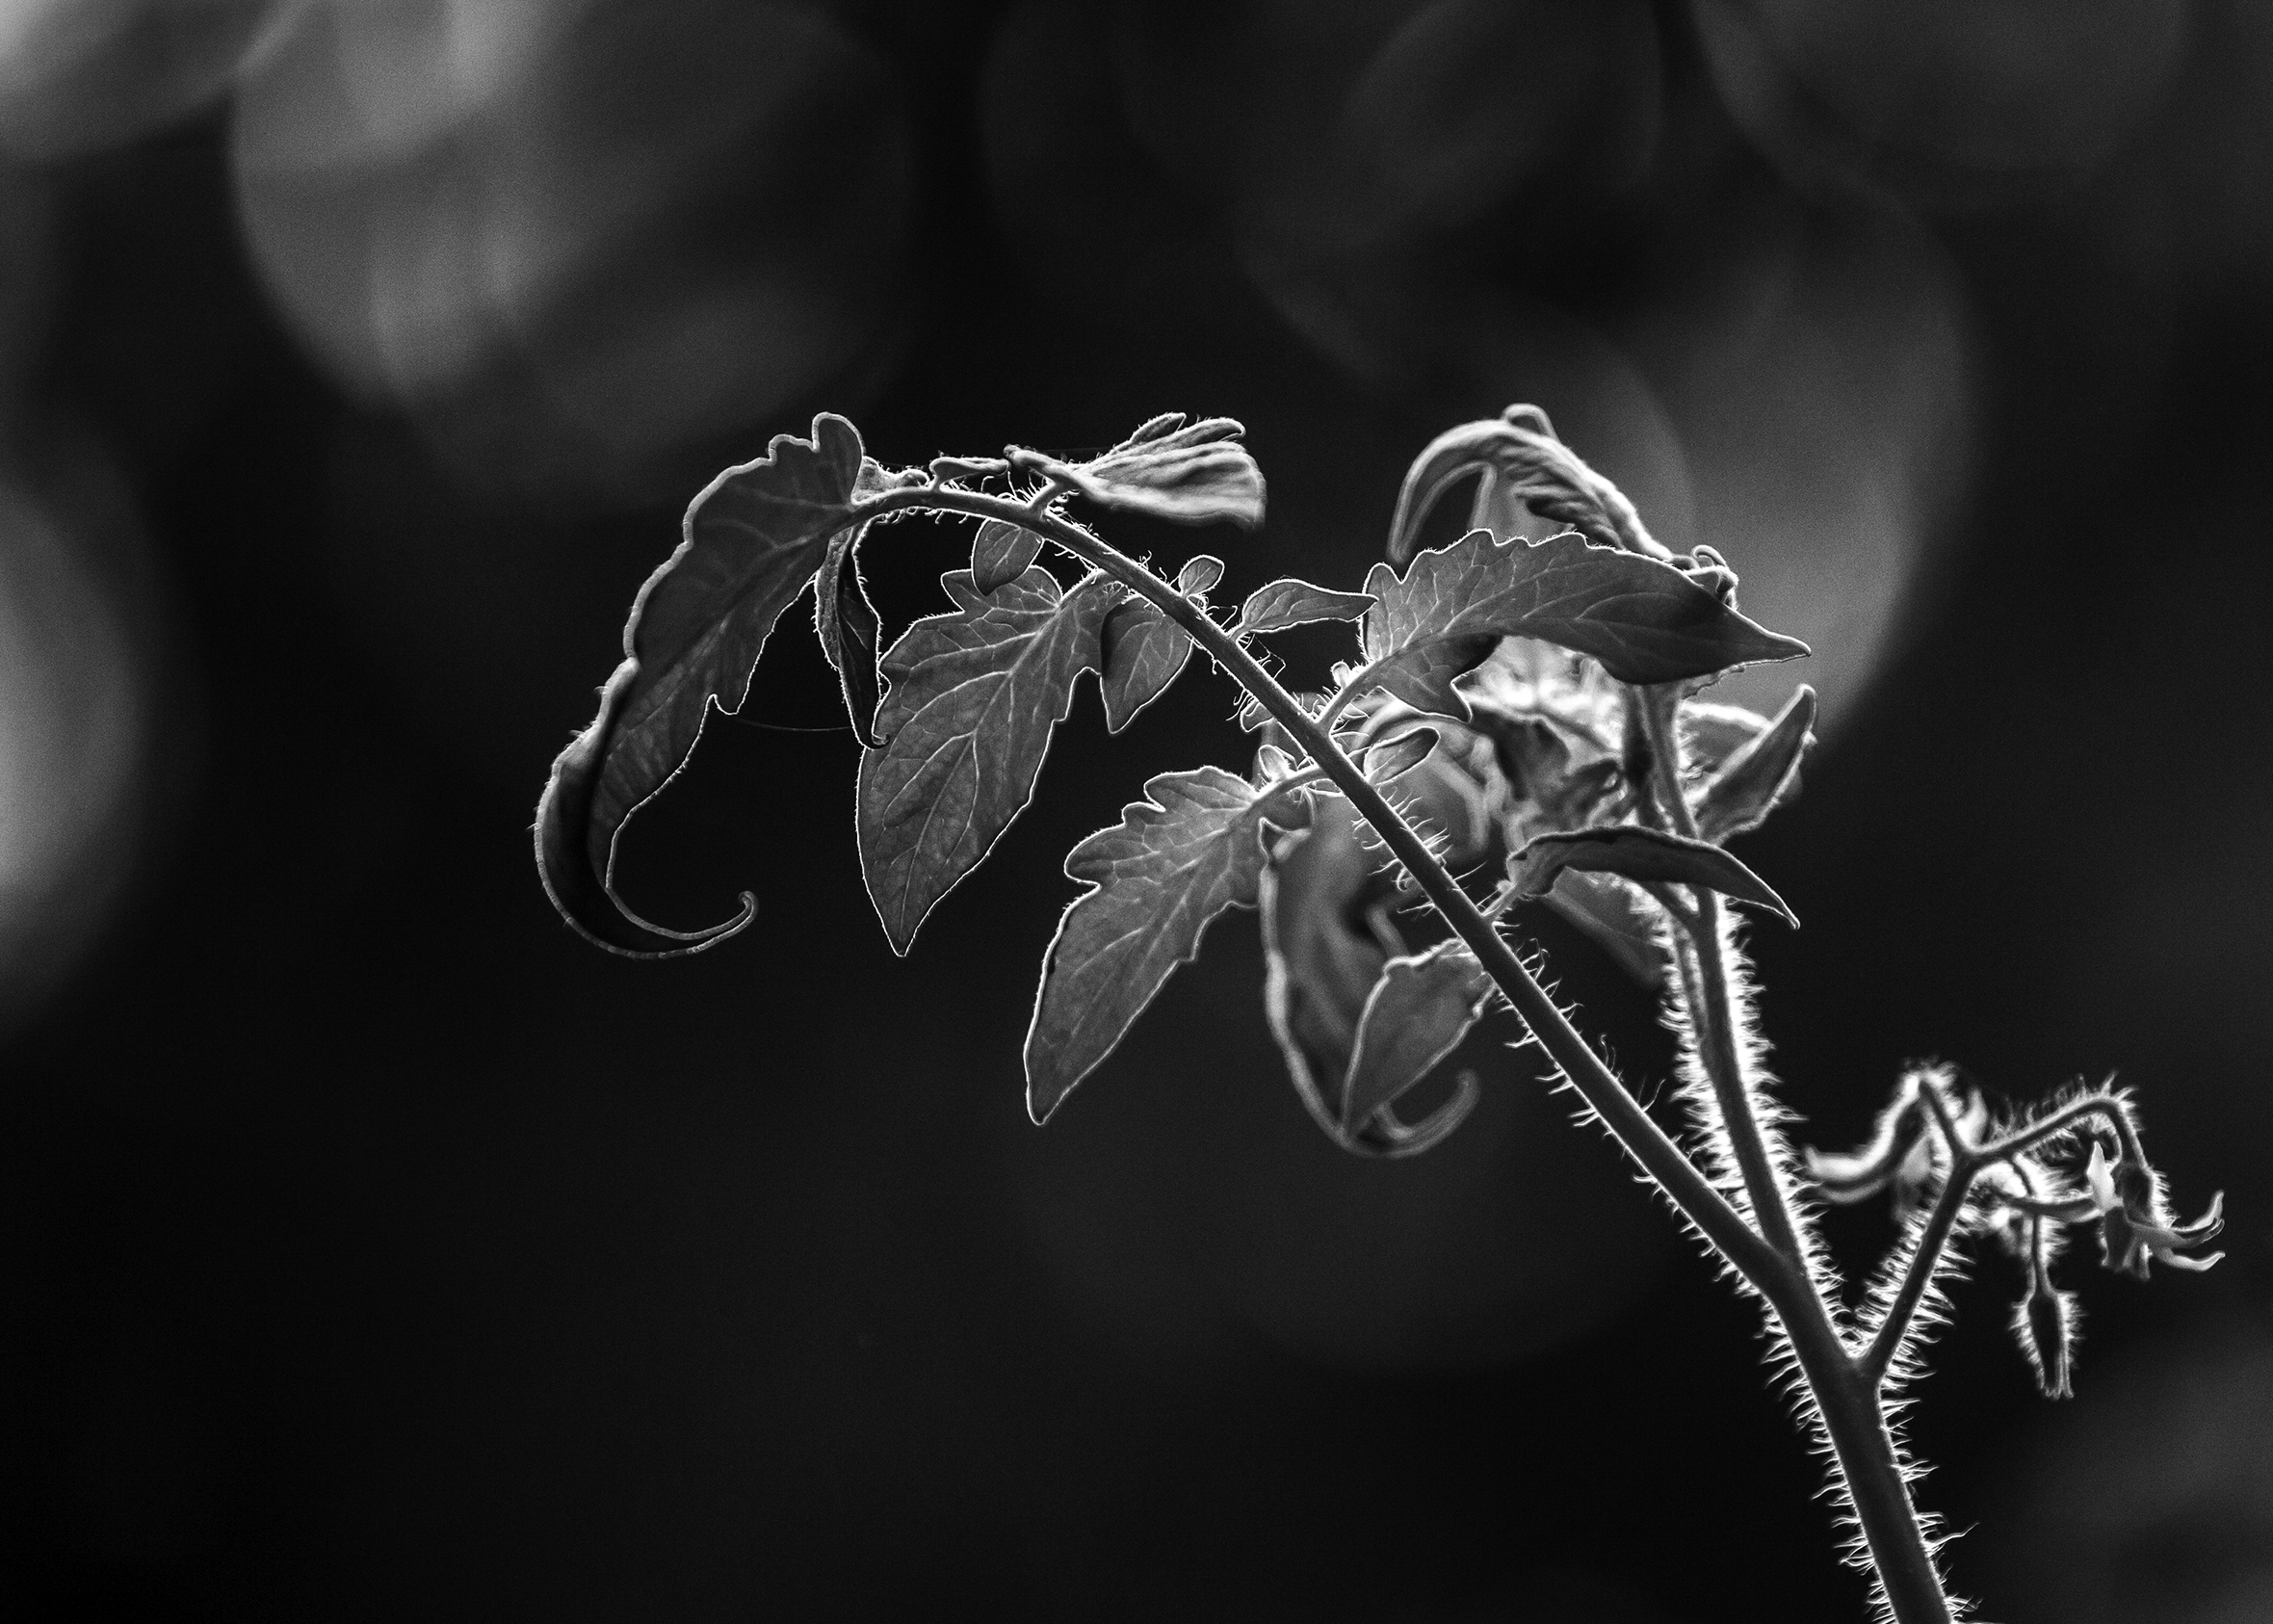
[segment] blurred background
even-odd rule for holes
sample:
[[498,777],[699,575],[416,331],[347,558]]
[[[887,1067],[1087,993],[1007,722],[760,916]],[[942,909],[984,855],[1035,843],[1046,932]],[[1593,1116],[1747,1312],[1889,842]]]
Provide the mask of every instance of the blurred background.
[[[1102,446],[1167,408],[1239,416],[1272,485],[1260,536],[1120,527],[1127,546],[1227,556],[1231,598],[1282,572],[1347,584],[1377,556],[1404,464],[1441,428],[1530,400],[1680,547],[1720,547],[1753,614],[1818,653],[1721,691],[1765,708],[1806,679],[1828,706],[1803,799],[1745,849],[1808,925],[1759,931],[1766,1024],[1808,1139],[1853,1142],[1909,1058],[1946,1056],[2014,1101],[2112,1071],[2134,1087],[2188,1217],[2223,1187],[2234,1221],[2217,1270],[2137,1285],[2072,1260],[2087,1317],[2074,1403],[2040,1402],[2003,1325],[2017,1283],[1992,1259],[1964,1286],[1913,1422],[1958,1585],[2013,1624],[2273,1617],[2273,1112],[2264,989],[2273,979],[2273,13],[2238,0],[1237,0],[1123,4],[705,0],[4,0],[0,32],[0,1607],[54,1619],[839,1618],[1642,1621],[1863,1617],[1863,1582],[1835,1562],[1817,1469],[1761,1375],[1755,1321],[1519,1056],[1483,1044],[1486,1102],[1444,1149],[1396,1166],[1346,1159],[1305,1119],[1263,1027],[1254,917],[1236,915],[1046,1132],[1025,1119],[1018,1048],[1068,849],[1161,771],[1243,756],[1227,689],[1196,674],[1115,741],[1084,691],[1032,810],[899,962],[861,894],[849,816],[856,750],[810,640],[777,639],[745,726],[714,721],[687,773],[625,837],[624,889],[649,918],[693,927],[760,893],[757,926],[692,962],[629,964],[579,944],[540,895],[526,832],[543,773],[614,663],[623,612],[704,479],[833,408],[884,458]],[[1638,1080],[1663,1076],[1668,1047],[1645,1000],[1580,941],[1537,925],[1563,989]],[[871,552],[888,622],[932,611],[968,534],[897,526]],[[1891,1233],[1880,1211],[1834,1216],[1840,1255],[1867,1264]],[[1337,647],[1290,647],[1314,681]]]

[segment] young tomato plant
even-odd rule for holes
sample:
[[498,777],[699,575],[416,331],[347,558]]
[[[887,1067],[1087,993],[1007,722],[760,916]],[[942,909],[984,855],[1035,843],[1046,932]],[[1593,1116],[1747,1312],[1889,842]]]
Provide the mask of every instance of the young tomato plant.
[[[1078,678],[1096,670],[1113,732],[1175,681],[1196,648],[1243,689],[1241,717],[1261,738],[1246,775],[1210,765],[1153,776],[1118,824],[1078,844],[1065,868],[1082,886],[1050,943],[1024,1054],[1031,1113],[1040,1122],[1104,1060],[1224,909],[1260,906],[1267,959],[1266,1012],[1306,1110],[1338,1144],[1360,1155],[1411,1156],[1454,1131],[1479,1091],[1472,1074],[1425,1119],[1407,1120],[1398,1104],[1492,1010],[1505,1009],[1731,1274],[1764,1304],[1776,1363],[1795,1374],[1803,1424],[1822,1444],[1883,1614],[1908,1624],[1956,1617],[1909,1486],[1915,1472],[1892,1423],[1964,1240],[2009,1252],[2025,1281],[2012,1324],[2047,1396],[2068,1394],[2077,1313],[2051,1271],[2071,1230],[2096,1226],[2106,1267],[2145,1278],[2152,1260],[2201,1270],[2220,1216],[2175,1223],[2125,1093],[2080,1090],[2008,1121],[1941,1065],[1912,1068],[1862,1151],[1794,1157],[1764,1061],[1735,904],[1796,924],[1770,885],[1724,848],[1794,792],[1816,707],[1804,686],[1773,720],[1695,697],[1720,672],[1808,652],[1740,613],[1734,571],[1710,548],[1678,557],[1652,537],[1624,495],[1564,446],[1535,407],[1443,434],[1409,472],[1386,549],[1358,592],[1273,581],[1227,616],[1209,603],[1224,564],[1198,554],[1168,578],[1107,545],[1069,507],[1256,527],[1265,486],[1233,421],[1160,416],[1097,458],[1070,463],[1030,450],[887,470],[836,415],[715,479],[688,511],[682,544],[639,592],[595,721],[560,755],[537,810],[536,861],[552,901],[590,941],[630,956],[693,953],[733,935],[754,911],[693,933],[646,923],[620,903],[611,877],[620,829],[689,756],[711,706],[740,710],[770,633],[810,584],[817,629],[861,742],[856,838],[867,885],[893,949],[904,955],[931,908],[977,865],[1026,804]],[[1501,930],[1524,906],[1563,913],[1660,997],[1678,1035],[1686,1142],[1662,1128],[1557,1008]],[[917,621],[885,651],[858,556],[875,524],[917,511],[978,520],[970,567],[943,578],[953,609]],[[1858,1303],[1815,1238],[1815,1206],[1892,1192],[1901,1235]],[[1290,694],[1255,656],[1256,640],[1315,621],[1354,623],[1357,646],[1327,694]],[[1444,491],[1475,476],[1472,529],[1451,545],[1415,554],[1418,530]],[[1397,922],[1432,912],[1450,936],[1413,953]],[[1084,567],[1071,587],[1039,561],[1050,546]]]

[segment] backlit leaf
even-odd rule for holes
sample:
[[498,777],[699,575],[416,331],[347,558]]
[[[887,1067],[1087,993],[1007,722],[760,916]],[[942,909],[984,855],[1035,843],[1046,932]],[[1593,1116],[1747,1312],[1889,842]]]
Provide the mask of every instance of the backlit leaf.
[[1366,588],[1378,601],[1363,625],[1364,653],[1370,664],[1387,665],[1379,680],[1406,702],[1465,718],[1465,702],[1450,688],[1450,678],[1478,664],[1501,637],[1528,636],[1593,657],[1622,683],[1653,684],[1709,675],[1744,664],[1804,655],[1806,645],[1759,627],[1675,567],[1640,554],[1593,545],[1567,532],[1533,544],[1477,531],[1448,546],[1418,556],[1401,579],[1387,563],[1374,565]]
[[1458,1045],[1486,1007],[1493,985],[1472,951],[1452,939],[1417,956],[1392,958],[1368,997],[1357,1030],[1342,1108],[1342,1128],[1347,1133],[1419,1083]]
[[880,617],[867,594],[858,566],[857,549],[867,527],[863,524],[839,533],[831,541],[816,584],[816,628],[827,659],[837,671],[852,728],[862,744],[872,746],[880,742],[875,734],[875,718],[882,695],[878,665],[881,640]]
[[998,519],[988,519],[982,523],[974,543],[971,567],[977,591],[987,594],[1018,577],[1038,560],[1043,544],[1042,538],[1029,530]]
[[1243,636],[1269,633],[1311,622],[1360,619],[1374,602],[1369,594],[1336,591],[1290,577],[1267,584],[1250,595],[1242,609],[1233,635]]
[[[1167,688],[1183,670],[1192,647],[1190,637],[1149,599],[1133,595],[1108,616],[1103,633],[1104,661],[1102,686],[1110,732],[1119,733],[1136,714]],[[1200,598],[1222,578],[1223,562],[1203,553],[1185,563],[1174,585],[1187,596]]]
[[1066,717],[1076,677],[1100,664],[1100,629],[1124,589],[1103,575],[1091,575],[1067,592],[1038,564],[989,595],[978,592],[971,571],[951,572],[942,581],[958,609],[916,621],[886,655],[882,669],[891,686],[876,720],[885,747],[864,752],[858,779],[857,821],[861,862],[868,888],[895,952],[905,954],[929,908],[977,864],[1030,799],[1055,723]]
[[1148,799],[1125,806],[1121,824],[1083,840],[1066,860],[1066,874],[1090,887],[1066,909],[1050,948],[1025,1050],[1030,1111],[1035,1121],[1044,1121],[1065,1095],[1108,1056],[1178,965],[1194,959],[1207,926],[1227,907],[1254,905],[1264,860],[1262,842],[1269,826],[1292,829],[1309,821],[1307,800],[1300,791],[1259,790],[1230,773],[1210,767],[1156,776],[1144,786]]
[[1149,422],[1136,436],[1092,461],[1073,465],[1032,452],[1013,453],[1015,461],[1059,480],[1098,504],[1185,523],[1227,521],[1251,529],[1262,523],[1265,499],[1265,483],[1250,454],[1238,441],[1244,429],[1231,419],[1208,419],[1185,428],[1178,413]]
[[1664,957],[1649,914],[1632,888],[1611,875],[1586,873],[1565,867],[1544,899],[1549,905],[1601,948],[1633,980],[1647,988],[1659,985],[1664,974]]
[[1768,907],[1796,928],[1798,922],[1779,896],[1742,862],[1718,847],[1638,825],[1619,825],[1542,835],[1528,842],[1510,861],[1511,882],[1520,896],[1536,897],[1546,894],[1563,870],[1614,874],[1633,880],[1705,886],[1738,900]]
[[1710,841],[1721,842],[1760,825],[1776,805],[1796,794],[1801,761],[1810,743],[1816,706],[1814,691],[1802,685],[1772,723],[1726,759],[1715,775],[1695,798],[1695,812],[1701,834]]
[[558,758],[536,812],[537,863],[548,894],[569,923],[600,945],[637,956],[685,953],[720,941],[748,922],[756,904],[746,895],[737,919],[693,933],[668,930],[640,920],[616,900],[613,883],[614,846],[623,825],[674,773],[693,748],[713,698],[729,714],[743,707],[758,657],[780,616],[824,564],[832,537],[841,531],[865,463],[858,434],[846,419],[826,413],[814,419],[812,440],[778,435],[764,458],[724,471],[695,498],[686,514],[680,547],[641,587],[624,632],[625,658],[603,690],[598,717]]

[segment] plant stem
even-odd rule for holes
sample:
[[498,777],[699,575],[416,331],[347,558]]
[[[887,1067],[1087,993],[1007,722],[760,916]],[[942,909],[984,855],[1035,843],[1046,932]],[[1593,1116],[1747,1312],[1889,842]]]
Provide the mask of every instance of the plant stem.
[[[855,506],[853,521],[918,508],[1004,520],[1037,533],[1154,602],[1268,712],[1364,817],[1480,963],[1555,1063],[1625,1150],[1741,1277],[1762,1294],[1783,1323],[1820,1414],[1896,1624],[1948,1624],[1950,1613],[1876,1398],[1836,1329],[1808,1270],[1747,1098],[1739,1087],[1724,1113],[1757,1150],[1766,1200],[1754,1193],[1756,1211],[1781,1215],[1782,1241],[1763,1238],[1644,1109],[1585,1040],[1419,836],[1332,738],[1240,642],[1175,587],[1069,520],[1028,504],[931,485],[887,490]],[[1700,891],[1698,947],[1713,944],[1700,967],[1708,989],[1718,987],[1715,1048],[1728,1043],[1727,970],[1719,952],[1718,899]],[[1686,816],[1675,775],[1668,802]],[[1732,1049],[1726,1057],[1728,1075],[1737,1079]]]
[[[1811,1270],[1797,1220],[1768,1144],[1772,1130],[1761,1121],[1745,1080],[1737,1042],[1736,1000],[1722,936],[1722,902],[1717,892],[1692,886],[1693,911],[1674,913],[1688,940],[1678,963],[1699,1052],[1756,1219],[1779,1256],[1788,1289],[1764,1293],[1784,1329],[1819,1413],[1888,1605],[1899,1624],[1948,1624],[1949,1606],[1879,1400],[1879,1380],[1848,1350]],[[1648,745],[1655,794],[1675,832],[1694,840],[1699,831],[1681,784],[1681,744],[1675,722],[1678,689],[1629,688]]]

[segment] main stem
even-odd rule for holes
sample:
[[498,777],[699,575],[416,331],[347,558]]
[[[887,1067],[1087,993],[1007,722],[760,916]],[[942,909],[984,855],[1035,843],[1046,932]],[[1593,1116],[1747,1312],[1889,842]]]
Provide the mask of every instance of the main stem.
[[[1366,819],[1479,962],[1580,1095],[1676,1207],[1770,1304],[1791,1340],[1802,1373],[1816,1400],[1896,1624],[1948,1624],[1950,1613],[1880,1411],[1876,1387],[1847,1351],[1808,1271],[1747,1097],[1740,1092],[1729,1127],[1753,1141],[1771,1200],[1752,1199],[1765,1229],[1782,1214],[1781,1229],[1764,1240],[1648,1113],[1579,1033],[1424,842],[1333,739],[1232,636],[1175,588],[1081,527],[1041,507],[949,487],[926,485],[882,492],[858,506],[855,519],[918,508],[1004,520],[1043,536],[1152,601],[1256,699]],[[1718,982],[1726,1008],[1726,966],[1719,956],[1718,898],[1701,891],[1699,942],[1714,944],[1707,979]],[[1729,1028],[1717,1024],[1712,1041],[1736,1075]],[[1676,754],[1671,800],[1681,806]]]
[[[1797,1289],[1764,1294],[1779,1318],[1819,1412],[1890,1609],[1899,1624],[1947,1624],[1952,1615],[1933,1556],[1912,1501],[1880,1399],[1885,1364],[1857,1358],[1839,1332],[1811,1269],[1792,1207],[1742,1070],[1730,965],[1723,945],[1721,898],[1708,887],[1695,887],[1693,916],[1681,922],[1689,938],[1680,970],[1697,1044],[1755,1218]],[[1652,781],[1663,815],[1677,833],[1694,840],[1699,832],[1682,787],[1682,747],[1675,722],[1679,694],[1671,688],[1630,688],[1650,746]]]

